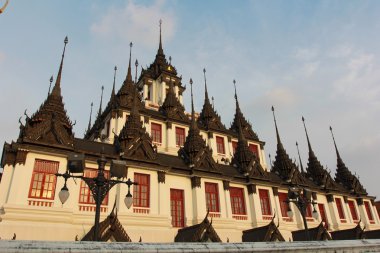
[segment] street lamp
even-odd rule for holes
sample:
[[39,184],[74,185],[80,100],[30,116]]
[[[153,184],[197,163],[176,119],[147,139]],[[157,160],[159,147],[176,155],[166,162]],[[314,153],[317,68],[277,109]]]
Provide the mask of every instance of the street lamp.
[[[107,162],[103,154],[97,161],[98,165],[98,172],[96,177],[92,178],[83,176],[85,164],[84,155],[82,154],[70,154],[68,157],[68,163],[66,172],[64,174],[56,173],[56,177],[63,177],[65,181],[64,185],[59,193],[59,198],[62,204],[66,202],[70,195],[67,186],[67,180],[70,178],[78,178],[83,180],[88,186],[92,193],[96,206],[94,230],[94,237],[95,241],[99,241],[99,230],[100,208],[102,202],[109,191],[115,184],[126,184],[128,187],[128,192],[125,197],[124,202],[128,209],[132,206],[133,202],[132,194],[130,192],[131,185],[137,185],[137,183],[133,182],[129,179],[126,181],[110,179],[105,178],[104,173],[105,165]],[[113,160],[110,167],[111,177],[121,178],[125,176],[125,169],[126,165],[125,161]],[[82,175],[74,175],[71,173],[82,173]]]
[[287,198],[288,208],[287,213],[290,218],[291,218],[295,215],[290,206],[290,203],[294,203],[295,205],[299,210],[303,220],[305,231],[306,236],[306,240],[310,241],[310,237],[307,224],[306,215],[307,209],[310,204],[314,205],[313,206],[313,209],[312,216],[314,219],[318,219],[318,213],[316,210],[316,206],[314,206],[318,203],[312,199],[311,193],[307,188],[290,187],[288,191],[288,200]]

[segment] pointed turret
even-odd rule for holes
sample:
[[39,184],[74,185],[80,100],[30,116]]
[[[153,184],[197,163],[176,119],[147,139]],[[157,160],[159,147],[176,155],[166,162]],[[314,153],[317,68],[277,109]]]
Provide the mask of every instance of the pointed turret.
[[204,67],[203,71],[204,75],[205,91],[205,98],[202,110],[199,116],[198,120],[199,124],[207,130],[226,130],[225,126],[222,123],[220,117],[216,112],[210,102],[208,95],[207,85],[206,76],[206,70]]
[[306,169],[306,176],[313,181],[319,186],[327,188],[331,188],[334,189],[333,181],[330,175],[323,167],[312,149],[311,145],[306,126],[304,117],[302,117],[302,119],[306,136],[308,145],[308,151],[309,155],[308,160],[308,165]]
[[169,87],[169,89],[164,101],[162,105],[159,110],[164,114],[167,119],[175,119],[183,121],[188,121],[188,118],[185,113],[185,109],[181,103],[179,101],[175,93],[173,84],[173,80],[170,76]]
[[275,159],[273,163],[272,170],[275,174],[277,174],[280,178],[288,183],[297,184],[305,184],[305,180],[300,173],[297,166],[296,165],[289,157],[289,156],[286,152],[281,141],[278,129],[275,115],[274,111],[274,107],[272,105],[272,109],[275,127],[277,140],[277,147]]
[[337,157],[337,166],[335,178],[335,181],[340,184],[348,190],[356,194],[363,195],[367,195],[366,189],[362,185],[357,177],[351,173],[351,172],[346,166],[341,157],[339,153],[331,126],[330,125],[330,129],[332,136],[334,144]]
[[241,111],[238,100],[236,89],[236,82],[234,79],[233,82],[235,90],[235,95],[236,109],[233,122],[231,125],[230,130],[234,131],[236,134],[238,131],[238,122],[240,122],[243,132],[246,138],[249,139],[259,141],[259,139],[256,133],[252,130],[252,126],[251,125],[245,118],[242,112]]
[[232,165],[238,169],[240,173],[249,178],[249,177],[262,178],[266,176],[265,172],[261,166],[256,156],[249,148],[248,143],[244,136],[240,123],[238,121],[238,142],[237,146],[236,151],[232,160]]
[[63,145],[71,148],[74,140],[73,128],[73,124],[68,117],[65,109],[61,93],[61,82],[63,66],[63,61],[64,59],[66,46],[68,42],[67,36],[64,41],[64,47],[60,65],[55,84],[51,92],[38,110],[31,117],[27,117],[25,126],[22,126],[18,142],[35,142],[53,145]]
[[195,169],[193,168],[211,170],[216,170],[216,164],[212,157],[212,150],[207,146],[205,141],[200,134],[200,131],[196,123],[194,106],[193,97],[192,86],[193,82],[190,78],[191,94],[191,105],[192,109],[191,118],[191,122],[189,130],[184,145],[178,152],[179,156],[188,164],[190,168]]
[[137,158],[149,160],[154,160],[157,156],[157,148],[153,145],[151,137],[148,134],[143,126],[143,125],[139,111],[139,104],[141,104],[138,94],[137,89],[135,89],[132,103],[132,107],[125,124],[120,132],[119,136],[115,136],[114,140],[114,144],[117,150],[121,156],[131,158]]

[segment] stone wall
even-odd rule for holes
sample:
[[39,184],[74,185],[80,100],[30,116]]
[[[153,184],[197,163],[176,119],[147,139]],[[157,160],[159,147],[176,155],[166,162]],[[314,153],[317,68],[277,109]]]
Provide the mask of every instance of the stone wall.
[[93,242],[58,242],[36,241],[0,241],[0,253],[7,252],[36,252],[40,253],[49,252],[53,252],[57,253],[64,252],[78,253],[91,252],[99,252],[106,253],[110,252],[147,253],[154,253],[195,252],[199,253],[226,252],[322,252],[326,253],[331,252],[343,252],[348,253],[355,252],[380,252],[380,240],[374,240],[331,241],[293,242],[280,242],[240,243],[148,243],[115,243]]

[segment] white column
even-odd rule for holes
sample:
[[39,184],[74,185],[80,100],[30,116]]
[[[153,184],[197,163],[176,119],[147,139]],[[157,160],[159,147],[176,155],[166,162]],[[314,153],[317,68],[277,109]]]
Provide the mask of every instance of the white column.
[[146,84],[144,84],[143,89],[143,99],[145,100],[148,96],[148,85]]
[[224,192],[225,202],[226,214],[226,218],[232,218],[233,213],[232,215],[231,201],[229,189],[227,189],[222,192]]
[[197,224],[203,220],[205,216],[207,211],[206,208],[206,203],[204,189],[201,188],[203,187],[196,187],[192,188],[192,193],[193,213],[193,224]]
[[337,209],[335,203],[335,199],[334,201],[328,202],[328,207],[331,217],[331,223],[333,230],[338,229],[340,223],[340,219],[338,213],[337,214]]

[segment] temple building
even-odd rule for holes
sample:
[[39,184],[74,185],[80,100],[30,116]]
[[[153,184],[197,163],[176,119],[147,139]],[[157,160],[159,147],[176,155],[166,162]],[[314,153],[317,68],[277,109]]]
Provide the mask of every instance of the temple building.
[[[158,49],[152,63],[137,75],[138,62],[132,63],[132,43],[126,77],[118,91],[114,79],[112,93],[104,108],[101,103],[93,123],[90,117],[85,137],[74,136],[73,123],[65,109],[61,90],[65,52],[68,41],[66,37],[57,76],[52,90],[36,112],[21,122],[19,135],[13,142],[4,144],[1,162],[3,169],[0,186],[0,238],[9,238],[16,234],[18,240],[92,240],[95,211],[95,202],[89,186],[81,179],[67,179],[67,188],[71,195],[63,205],[60,201],[59,192],[66,182],[55,173],[66,173],[69,157],[75,154],[83,155],[85,162],[84,176],[95,177],[98,171],[98,160],[102,157],[106,159],[104,176],[111,179],[110,166],[121,161],[125,164],[121,175],[139,184],[131,186],[133,205],[129,210],[123,203],[123,199],[128,190],[127,184],[120,184],[112,188],[104,198],[100,210],[100,233],[103,241],[154,242],[195,241],[223,242],[304,240],[304,223],[299,211],[294,203],[288,201],[288,189],[308,189],[313,206],[309,204],[306,209],[305,218],[313,240],[323,240],[355,234],[355,239],[365,238],[365,233],[373,230],[372,237],[379,236],[380,226],[379,216],[374,204],[375,197],[369,195],[359,180],[344,163],[334,138],[329,147],[337,156],[336,175],[331,175],[321,164],[313,147],[303,118],[309,154],[306,169],[300,164],[300,169],[290,158],[281,140],[280,129],[272,107],[274,119],[273,133],[277,138],[277,148],[273,163],[267,163],[264,150],[265,142],[261,140],[239,105],[239,99],[235,88],[235,114],[231,126],[225,126],[209,98],[205,69],[204,74],[204,90],[203,106],[201,112],[195,112],[191,80],[185,82],[165,54],[161,36],[160,26]],[[185,111],[183,100],[186,89],[191,98],[190,112]],[[293,210],[294,216],[289,216],[289,210]]]

